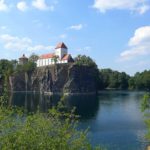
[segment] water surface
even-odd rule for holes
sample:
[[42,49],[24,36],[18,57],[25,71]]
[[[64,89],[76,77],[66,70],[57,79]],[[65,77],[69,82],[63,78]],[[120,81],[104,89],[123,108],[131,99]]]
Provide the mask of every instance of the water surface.
[[[88,137],[92,144],[93,145],[101,145],[105,146],[109,150],[144,150],[148,142],[144,139],[144,135],[146,132],[146,127],[145,127],[143,115],[140,110],[140,105],[141,99],[144,93],[145,92],[135,92],[113,91],[103,91],[97,96],[83,95],[85,96],[72,96],[67,98],[66,104],[69,108],[76,107],[76,113],[81,116],[79,122],[79,129],[85,129],[89,128],[89,133]],[[41,111],[45,111],[52,106],[55,105],[60,98],[59,96],[43,96],[38,93],[35,94],[31,93],[17,93],[13,95],[12,101],[13,105],[23,106],[29,110],[27,111],[32,111],[36,110],[38,106]]]

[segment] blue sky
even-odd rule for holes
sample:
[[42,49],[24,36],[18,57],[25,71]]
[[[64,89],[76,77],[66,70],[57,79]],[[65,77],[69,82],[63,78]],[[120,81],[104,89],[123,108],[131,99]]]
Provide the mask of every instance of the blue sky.
[[61,41],[65,42],[69,49],[69,53],[75,56],[79,54],[84,54],[93,58],[100,68],[111,68],[115,70],[122,71],[132,75],[138,71],[142,71],[146,69],[150,69],[150,0],[83,0],[85,1],[77,0],[12,0],[0,0],[0,59],[4,58],[11,59],[18,59],[23,53],[29,56],[33,53],[40,55],[41,54],[52,52],[56,44]]

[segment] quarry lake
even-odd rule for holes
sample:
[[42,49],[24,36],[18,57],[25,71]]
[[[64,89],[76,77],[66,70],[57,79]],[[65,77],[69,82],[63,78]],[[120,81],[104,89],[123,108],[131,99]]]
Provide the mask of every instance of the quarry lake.
[[[89,128],[89,132],[88,136],[90,141],[91,141],[92,145],[102,145],[109,150],[144,150],[148,142],[144,139],[144,135],[146,132],[146,127],[144,123],[143,113],[141,113],[140,108],[140,103],[144,92],[138,92],[116,91],[102,91],[96,96],[89,95],[79,96],[72,96],[68,97],[66,101],[66,105],[71,109],[74,105],[76,108],[76,113],[81,116],[79,120],[79,129],[85,129]],[[43,96],[38,93],[13,93],[11,100],[11,104],[19,106],[23,106],[30,111],[35,111],[38,106],[41,111],[45,111],[52,106],[55,105],[60,98],[59,96]]]

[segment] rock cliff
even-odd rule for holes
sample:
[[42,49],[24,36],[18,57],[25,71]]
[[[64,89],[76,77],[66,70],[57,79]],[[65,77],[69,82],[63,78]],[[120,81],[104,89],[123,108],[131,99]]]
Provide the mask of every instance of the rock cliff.
[[3,83],[1,77],[0,79],[0,95],[2,95],[2,91]]
[[93,68],[88,66],[80,66],[73,64],[56,64],[58,65],[53,65],[45,67],[37,68],[34,72],[30,73],[19,73],[11,77],[11,86],[12,91],[30,91],[43,92],[62,93],[70,93],[68,94],[75,93],[96,93],[97,89],[96,88],[96,81],[95,79],[96,69]]

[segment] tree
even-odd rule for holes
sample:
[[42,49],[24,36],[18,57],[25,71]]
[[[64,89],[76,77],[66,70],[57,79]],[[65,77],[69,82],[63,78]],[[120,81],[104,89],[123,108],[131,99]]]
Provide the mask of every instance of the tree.
[[136,76],[133,77],[135,89],[140,90],[150,90],[150,70],[148,71],[146,70],[140,73],[139,72],[134,75]]
[[[146,110],[150,110],[150,93],[146,93],[148,94],[145,94],[141,103],[141,108],[142,112],[145,112]],[[150,142],[150,117],[149,119],[150,113],[147,113],[146,115],[147,117],[145,121],[146,124],[148,129],[147,132],[146,137]]]
[[4,59],[2,60],[0,60],[0,78],[2,86],[2,92],[1,90],[2,96],[0,98],[0,104],[3,105],[7,105],[8,103],[10,91],[9,93],[9,76],[11,76],[14,72],[14,67],[12,62]]
[[83,65],[87,65],[88,66],[97,68],[97,66],[94,60],[88,56],[84,55],[79,55],[76,57],[75,57],[74,61],[75,59],[75,64],[80,65],[78,66]]
[[133,90],[135,89],[135,82],[134,77],[130,77],[128,81],[128,85],[129,85],[128,89]]
[[29,58],[29,61],[34,62],[36,62],[39,58],[39,56],[33,53]]
[[101,76],[102,76],[104,88],[119,89],[128,89],[128,81],[130,78],[131,77],[124,72],[120,72],[109,69],[101,69],[100,72]]
[[23,72],[31,73],[32,72],[36,69],[36,63],[31,61],[28,61],[26,64],[22,65],[18,64],[16,68],[16,73]]
[[1,59],[3,60],[0,60],[0,73],[2,76],[9,75],[13,73],[13,64],[11,63],[12,62],[5,59]]

